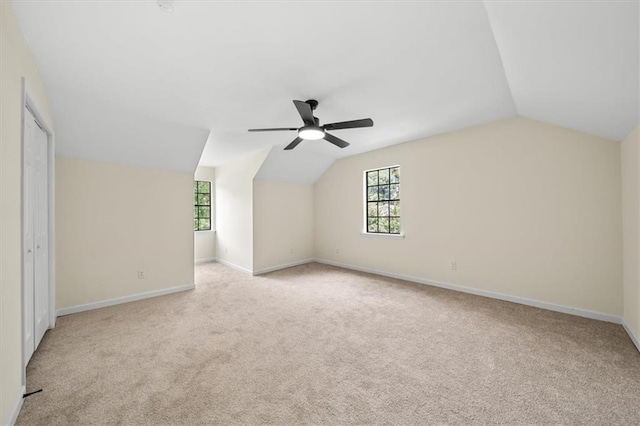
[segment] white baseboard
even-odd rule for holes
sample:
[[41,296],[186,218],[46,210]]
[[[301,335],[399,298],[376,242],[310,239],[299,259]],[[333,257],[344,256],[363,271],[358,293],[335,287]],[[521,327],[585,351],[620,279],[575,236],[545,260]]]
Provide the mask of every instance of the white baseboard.
[[225,260],[219,259],[221,258],[216,258],[215,261],[236,270],[246,273],[251,275],[253,273],[250,270],[232,263]]
[[216,259],[215,257],[211,257],[209,258],[204,258],[195,260],[194,264],[200,264],[214,262],[216,261]]
[[640,339],[633,332],[624,319],[622,321],[622,325],[632,341],[640,353]]
[[21,386],[20,391],[13,405],[13,409],[9,416],[5,421],[4,424],[8,426],[13,426],[17,419],[23,404],[23,397],[26,392],[25,386]]
[[64,308],[57,310],[56,315],[60,316],[77,313],[90,310],[121,304],[165,295],[183,291],[191,290],[195,288],[194,282],[186,285],[151,291],[112,299]]
[[306,259],[276,266],[265,268],[258,270],[254,270],[252,274],[255,276],[278,270],[284,269],[297,266],[313,262],[316,260],[311,258],[312,259]]
[[563,313],[594,319],[618,324],[622,324],[622,318],[619,316],[577,308],[515,296],[443,282],[384,271],[376,270],[364,267],[356,266],[323,259],[315,259],[316,262],[353,270],[374,274],[407,281],[439,287],[485,297],[507,301],[520,304]]

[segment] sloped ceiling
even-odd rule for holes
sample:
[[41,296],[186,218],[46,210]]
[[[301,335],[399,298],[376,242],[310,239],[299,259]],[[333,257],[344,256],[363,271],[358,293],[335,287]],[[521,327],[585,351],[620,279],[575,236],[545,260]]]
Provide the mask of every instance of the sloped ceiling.
[[116,163],[120,164],[187,172],[194,172],[210,131],[147,116],[142,113],[128,110],[124,107],[89,98],[85,98],[74,93],[69,93],[63,97],[54,97],[51,106],[55,113],[56,143],[56,154],[61,156]]
[[582,1],[529,1],[525,2],[486,2],[488,13],[518,114],[614,140],[622,140],[638,123],[638,1]]
[[307,152],[300,150],[285,151],[278,147],[273,147],[268,154],[255,176],[255,179],[288,182],[294,182],[304,184],[311,184],[324,174],[334,161],[332,157],[320,154]]
[[[170,134],[162,150],[170,157],[193,161],[186,140],[201,138],[203,128],[211,131],[200,164],[214,167],[242,155],[272,146],[283,148],[296,133],[247,133],[246,128],[298,126],[301,122],[291,100],[315,98],[321,102],[316,112],[322,123],[370,117],[376,122],[373,128],[335,131],[352,145],[342,150],[322,141],[304,141],[295,151],[273,154],[276,167],[296,170],[296,158],[303,156],[309,170],[321,170],[327,161],[426,136],[454,130],[519,114],[618,140],[629,132],[637,118],[638,88],[637,2],[470,2],[176,2],[172,15],[160,11],[155,2],[36,2],[16,0],[14,9],[48,88],[59,148],[65,155],[119,158],[124,147],[95,138],[95,145],[87,145],[87,138],[127,118],[110,119],[114,107],[125,113],[131,122],[147,119],[150,127],[164,122],[183,126],[184,134]],[[138,154],[127,153],[130,162],[161,163],[168,158],[144,159],[142,154],[154,149],[155,133]],[[130,133],[124,129],[117,139],[134,145],[143,131]],[[83,112],[85,120],[74,119]]]

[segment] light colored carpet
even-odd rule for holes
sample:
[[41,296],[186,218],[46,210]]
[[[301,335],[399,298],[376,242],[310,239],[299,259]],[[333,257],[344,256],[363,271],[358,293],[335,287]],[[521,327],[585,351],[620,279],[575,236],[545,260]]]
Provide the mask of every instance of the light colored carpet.
[[313,263],[253,278],[219,264],[198,265],[196,290],[58,318],[58,328],[48,332],[28,368],[28,390],[44,388],[43,392],[27,398],[18,420],[18,425],[93,424],[159,425],[164,424],[451,424],[640,424],[640,355],[620,326]]

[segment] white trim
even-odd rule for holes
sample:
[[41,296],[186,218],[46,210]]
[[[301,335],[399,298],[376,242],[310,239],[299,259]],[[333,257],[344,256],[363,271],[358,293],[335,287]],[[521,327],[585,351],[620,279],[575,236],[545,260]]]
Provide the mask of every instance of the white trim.
[[13,426],[17,419],[23,404],[23,397],[26,392],[26,388],[24,385],[20,387],[20,391],[13,405],[13,409],[9,416],[4,423],[5,425],[9,426]]
[[20,195],[20,242],[21,246],[20,251],[20,266],[21,270],[20,289],[20,303],[21,311],[20,323],[21,327],[20,340],[21,349],[20,353],[21,359],[21,371],[22,375],[21,382],[22,386],[26,389],[26,365],[24,361],[25,355],[25,316],[24,312],[25,302],[25,285],[24,281],[25,261],[24,250],[25,230],[24,193],[25,195],[24,172],[24,165],[25,157],[24,153],[25,127],[25,111],[27,103],[26,82],[22,76],[22,99],[20,139],[20,174],[21,178]]
[[[201,264],[206,263],[213,262],[217,261],[215,257],[211,257],[209,258],[204,258],[195,260],[194,264]],[[198,232],[202,232],[204,231],[200,231]]]
[[315,259],[316,262],[334,266],[388,277],[453,290],[476,295],[520,304],[563,313],[604,321],[619,324],[623,323],[621,317],[614,315],[577,308],[515,296],[453,284],[400,274],[341,263],[323,259]]
[[64,308],[57,310],[57,316],[62,316],[101,308],[141,300],[166,295],[178,292],[191,290],[195,288],[194,282],[186,285],[157,290],[126,296],[85,304]]
[[236,270],[252,275],[252,271],[250,271],[250,270],[240,266],[219,258],[215,258],[215,261]]
[[50,299],[49,312],[50,319],[49,324],[49,329],[55,328],[56,318],[55,306],[56,280],[56,273],[55,268],[56,264],[55,223],[55,165],[55,135],[52,131],[50,135],[48,157],[48,174],[49,194],[48,198],[49,208],[49,214],[48,216],[49,222],[49,295]]
[[632,341],[640,353],[640,339],[636,336],[628,325],[625,319],[622,320],[622,325]]
[[405,238],[405,234],[401,233],[402,234],[379,233],[371,233],[364,231],[366,232],[361,232],[361,235],[369,237],[378,238],[400,239],[404,239]]
[[285,264],[283,264],[258,270],[254,270],[252,274],[255,276],[275,271],[292,267],[299,266],[305,264],[311,263],[316,260],[312,258],[308,258],[310,259],[305,259]]

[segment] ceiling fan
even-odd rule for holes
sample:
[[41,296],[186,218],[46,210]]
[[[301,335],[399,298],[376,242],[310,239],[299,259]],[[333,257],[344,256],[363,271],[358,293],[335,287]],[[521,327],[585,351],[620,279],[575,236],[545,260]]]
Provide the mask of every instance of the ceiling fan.
[[349,147],[349,143],[326,132],[329,130],[336,130],[365,127],[369,127],[373,126],[373,122],[370,118],[325,124],[321,126],[317,117],[314,117],[313,112],[318,107],[318,101],[312,99],[305,102],[297,100],[293,101],[303,121],[304,125],[299,128],[277,128],[249,129],[249,132],[276,131],[297,131],[298,135],[291,143],[284,148],[286,150],[291,150],[304,140],[316,140],[323,139],[341,148]]

